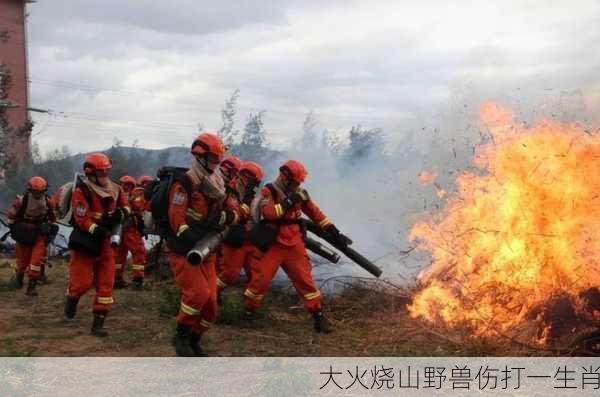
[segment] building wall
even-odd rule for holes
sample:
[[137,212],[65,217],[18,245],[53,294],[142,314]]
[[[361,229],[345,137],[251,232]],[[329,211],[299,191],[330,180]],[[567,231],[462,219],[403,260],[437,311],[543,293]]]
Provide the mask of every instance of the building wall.
[[[16,107],[11,107],[8,111],[8,119],[11,127],[16,128],[20,128],[24,124],[28,117],[27,107],[29,107],[27,73],[27,52],[25,16],[25,0],[0,0],[0,32],[8,31],[9,36],[7,41],[0,40],[0,63],[6,64],[10,71],[12,81],[12,85],[9,91],[9,101]],[[25,153],[29,150],[30,137],[26,137],[19,141],[16,146],[12,148],[12,157],[18,160],[23,158]]]

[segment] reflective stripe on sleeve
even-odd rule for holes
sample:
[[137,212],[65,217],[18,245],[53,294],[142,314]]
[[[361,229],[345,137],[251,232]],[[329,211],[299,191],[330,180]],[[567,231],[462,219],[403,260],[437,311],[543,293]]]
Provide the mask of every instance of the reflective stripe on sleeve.
[[176,234],[178,238],[185,230],[186,230],[190,227],[186,224],[182,224],[178,229]]
[[281,204],[276,204],[274,208],[275,208],[276,215],[277,217],[281,217],[284,213],[284,212],[283,208]]
[[191,208],[188,208],[186,211],[186,215],[196,221],[200,221],[203,219],[203,215],[200,213]]
[[242,204],[240,208],[244,212],[245,216],[246,216],[250,215],[250,211],[251,211],[248,205],[244,204]]
[[324,227],[329,225],[330,224],[331,224],[330,220],[327,218],[323,219],[323,220],[319,222],[319,227],[324,228]]

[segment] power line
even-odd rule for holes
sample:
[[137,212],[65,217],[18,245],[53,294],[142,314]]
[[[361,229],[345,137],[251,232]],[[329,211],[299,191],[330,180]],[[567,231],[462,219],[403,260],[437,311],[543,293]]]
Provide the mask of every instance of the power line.
[[[120,96],[135,96],[142,95],[149,96],[164,100],[173,103],[210,111],[214,111],[216,107],[210,106],[200,106],[192,102],[177,100],[170,98],[166,98],[164,95],[146,91],[139,91],[121,90],[62,80],[55,80],[36,77],[29,80],[33,84],[43,84],[63,88],[93,92],[104,92]],[[315,111],[314,116],[322,118],[328,118],[354,120],[370,120],[374,121],[389,120],[388,116],[377,116],[353,113],[355,114],[344,113],[344,114]],[[268,113],[299,116],[304,116],[310,109],[308,108],[304,111],[295,111],[258,107],[238,106],[238,109],[242,109],[253,112],[260,110],[264,110]]]

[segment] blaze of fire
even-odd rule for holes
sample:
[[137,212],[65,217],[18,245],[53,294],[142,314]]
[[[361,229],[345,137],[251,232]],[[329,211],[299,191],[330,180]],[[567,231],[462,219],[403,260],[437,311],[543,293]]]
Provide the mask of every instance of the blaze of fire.
[[481,126],[490,130],[490,142],[478,147],[473,162],[478,171],[459,173],[456,182],[456,192],[447,197],[446,205],[442,212],[414,225],[408,238],[420,249],[431,253],[433,263],[418,276],[422,287],[409,306],[410,314],[435,324],[456,328],[466,327],[476,336],[492,336],[497,332],[507,332],[523,324],[532,310],[558,294],[570,296],[575,302],[582,291],[600,285],[600,141],[600,135],[589,135],[579,126],[545,121],[528,128],[514,122],[514,114],[498,105],[491,103],[483,105],[480,112]]

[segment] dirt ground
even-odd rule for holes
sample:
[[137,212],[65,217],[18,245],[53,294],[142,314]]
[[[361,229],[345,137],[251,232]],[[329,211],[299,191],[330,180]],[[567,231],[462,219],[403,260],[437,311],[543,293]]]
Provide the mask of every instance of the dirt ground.
[[[228,290],[221,308],[218,323],[204,336],[202,344],[210,356],[414,356],[527,355],[536,354],[526,347],[516,345],[507,350],[506,343],[479,342],[466,344],[430,329],[410,318],[405,311],[406,299],[386,293],[379,293],[359,288],[350,288],[346,292],[326,300],[327,311],[335,330],[331,335],[320,335],[313,331],[311,318],[303,309],[294,294],[287,288],[271,291],[258,320],[250,326],[240,320],[242,288],[238,287]],[[24,296],[24,289],[18,291],[8,290],[6,284],[12,274],[12,259],[0,259],[0,356],[174,356],[170,341],[175,324],[174,318],[179,302],[179,294],[171,281],[153,281],[151,277],[143,292],[130,289],[116,290],[114,307],[106,321],[109,337],[101,339],[89,335],[91,320],[91,292],[81,299],[76,320],[71,323],[64,321],[62,316],[66,286],[66,262],[54,262],[49,272],[49,283],[39,287],[39,297]]]

